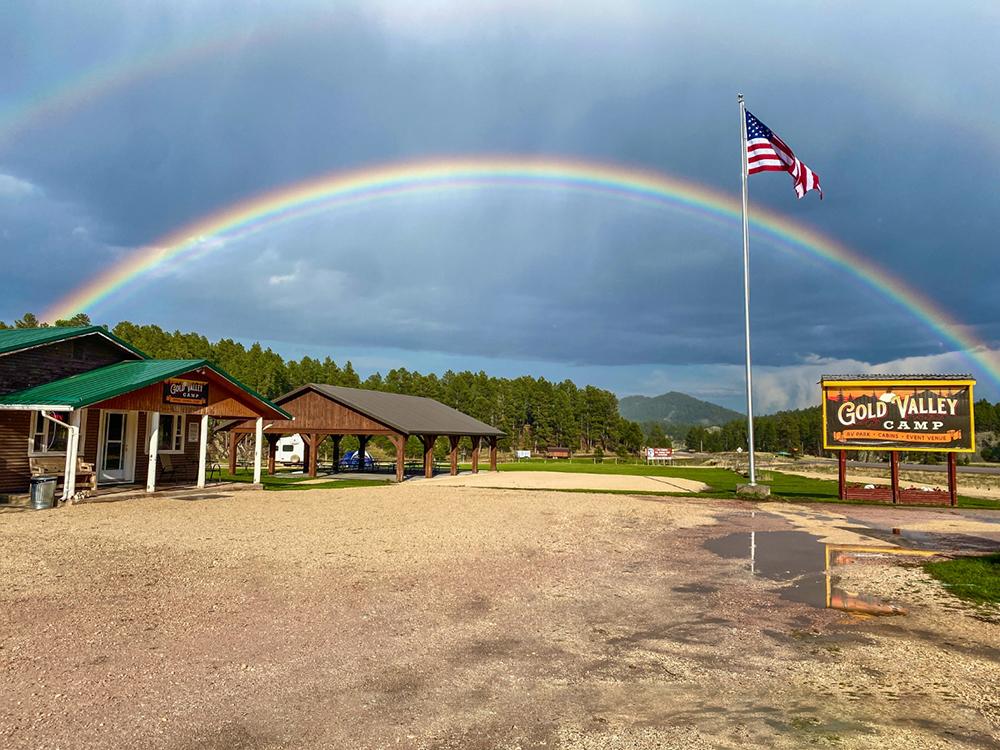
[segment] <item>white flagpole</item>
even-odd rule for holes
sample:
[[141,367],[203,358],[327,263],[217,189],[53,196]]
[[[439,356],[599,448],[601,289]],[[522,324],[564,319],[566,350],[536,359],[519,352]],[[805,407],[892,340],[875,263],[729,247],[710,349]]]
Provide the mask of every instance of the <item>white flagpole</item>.
[[739,93],[738,98],[740,114],[742,202],[743,253],[744,271],[745,352],[746,364],[747,429],[749,464],[749,486],[756,486],[752,393],[752,376],[750,338],[750,302],[749,257],[748,208],[748,163],[746,117],[746,111],[743,95]]

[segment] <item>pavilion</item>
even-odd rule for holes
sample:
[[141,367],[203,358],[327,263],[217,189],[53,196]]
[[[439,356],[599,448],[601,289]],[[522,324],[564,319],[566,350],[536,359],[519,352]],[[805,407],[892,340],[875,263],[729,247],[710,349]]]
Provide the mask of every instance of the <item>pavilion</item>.
[[[274,473],[277,441],[283,435],[300,434],[306,446],[304,461],[309,476],[316,476],[318,449],[327,438],[332,438],[335,456],[340,457],[340,442],[344,435],[355,435],[359,441],[359,456],[364,457],[368,440],[375,436],[386,436],[396,448],[396,481],[402,481],[404,476],[406,440],[412,436],[418,437],[423,445],[423,470],[426,477],[433,477],[433,447],[438,437],[448,437],[450,445],[450,474],[458,474],[458,444],[464,436],[472,441],[472,472],[478,472],[479,455],[483,439],[488,443],[490,470],[497,471],[497,442],[504,432],[433,399],[371,390],[310,383],[277,398],[274,402],[294,419],[277,419],[264,425],[263,432],[268,444],[268,473]],[[229,472],[235,474],[238,442],[255,428],[250,420],[232,422],[223,428],[230,431],[229,454]]]

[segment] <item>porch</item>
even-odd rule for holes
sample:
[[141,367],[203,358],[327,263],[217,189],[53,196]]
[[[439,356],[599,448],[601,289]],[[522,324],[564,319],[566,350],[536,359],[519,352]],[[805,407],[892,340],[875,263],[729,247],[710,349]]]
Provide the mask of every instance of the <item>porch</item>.
[[[175,482],[159,483],[153,493],[149,492],[145,485],[136,483],[104,485],[95,490],[77,493],[76,500],[88,503],[103,503],[154,497],[171,500],[193,501],[226,499],[236,492],[259,489],[260,485],[222,480],[207,481],[203,488],[192,482]],[[0,514],[32,510],[29,493],[0,495]]]
[[117,492],[153,493],[161,486],[171,492],[186,489],[204,490],[212,478],[221,479],[221,467],[208,460],[209,419],[247,419],[256,425],[255,483],[260,484],[264,419],[287,418],[288,414],[204,360],[147,360],[120,363],[0,397],[0,431],[27,442],[25,453],[8,464],[8,486],[13,482],[26,490],[31,478],[62,466],[60,499],[65,501],[85,496],[109,497]]

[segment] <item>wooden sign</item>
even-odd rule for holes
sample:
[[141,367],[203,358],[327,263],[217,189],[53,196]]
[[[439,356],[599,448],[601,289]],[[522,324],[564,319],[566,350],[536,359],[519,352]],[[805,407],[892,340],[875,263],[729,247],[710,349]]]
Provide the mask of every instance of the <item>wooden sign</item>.
[[180,404],[192,406],[203,406],[208,404],[208,383],[203,381],[173,378],[163,381],[163,402],[173,404]]
[[970,452],[975,451],[974,432],[973,393],[974,380],[943,378],[938,379],[901,377],[897,379],[822,379],[824,448],[828,450],[860,450]]

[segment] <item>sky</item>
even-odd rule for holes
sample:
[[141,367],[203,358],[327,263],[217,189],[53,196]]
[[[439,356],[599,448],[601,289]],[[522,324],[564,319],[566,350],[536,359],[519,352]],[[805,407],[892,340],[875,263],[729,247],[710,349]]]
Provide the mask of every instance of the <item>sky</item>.
[[[875,264],[944,311],[979,349],[977,361],[911,309],[814,253],[751,235],[751,295],[756,406],[762,412],[818,404],[820,374],[854,372],[973,372],[981,381],[977,395],[1000,400],[1000,385],[982,362],[1000,363],[1000,281],[995,223],[1000,207],[1000,104],[994,92],[1000,69],[1000,12],[994,3],[734,2],[479,2],[464,0],[337,2],[123,1],[44,3],[7,0],[0,29],[0,249],[5,264],[0,320],[49,309],[90,279],[186,226],[259,195],[323,175],[444,158],[493,157],[558,159],[644,170],[740,197],[738,96],[821,177],[825,195],[796,200],[788,174],[751,175],[750,210],[767,209],[830,238]],[[209,237],[200,251],[150,273],[83,310],[97,322],[130,321],[266,344],[287,357],[318,356],[351,361],[362,375],[399,366],[424,372],[471,369],[502,376],[532,375],[598,385],[624,396],[677,390],[740,410],[743,404],[742,242],[739,223],[562,186],[486,185],[456,190],[421,190],[323,210],[242,236]]]

